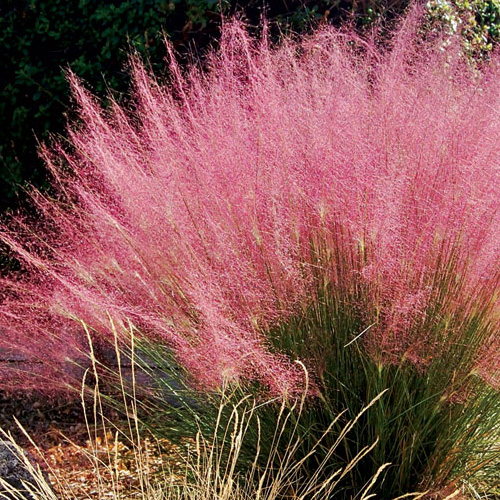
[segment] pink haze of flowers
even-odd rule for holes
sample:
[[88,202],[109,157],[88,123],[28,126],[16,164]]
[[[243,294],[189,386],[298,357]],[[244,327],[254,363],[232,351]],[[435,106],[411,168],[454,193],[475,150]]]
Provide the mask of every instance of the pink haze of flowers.
[[[37,216],[15,215],[0,235],[22,260],[26,272],[5,278],[0,316],[5,333],[2,341],[43,360],[46,383],[56,377],[57,369],[87,344],[79,320],[88,324],[96,338],[112,338],[111,321],[119,331],[133,325],[142,333],[169,345],[200,386],[215,387],[223,378],[259,380],[276,393],[292,388],[298,375],[291,360],[269,351],[264,331],[302,309],[315,295],[318,260],[311,257],[312,244],[323,249],[329,263],[321,270],[335,288],[335,256],[339,243],[362,262],[341,275],[369,291],[370,307],[378,311],[377,323],[363,341],[388,361],[405,357],[422,368],[430,355],[439,355],[439,347],[414,327],[425,315],[433,293],[432,278],[444,257],[456,263],[455,281],[464,297],[495,297],[499,290],[500,224],[500,69],[497,58],[479,74],[462,61],[453,46],[443,51],[442,41],[418,41],[416,22],[407,19],[386,48],[327,27],[297,42],[287,39],[274,48],[265,36],[252,39],[239,21],[225,24],[219,49],[212,51],[203,69],[195,67],[184,73],[171,56],[169,84],[161,84],[133,58],[133,105],[103,108],[73,75],[70,79],[81,118],[68,129],[69,141],[41,150],[54,179],[52,194],[32,193]],[[492,381],[498,366],[498,337],[485,338],[479,370]],[[3,385],[16,383],[13,372],[3,373]],[[19,383],[28,384],[25,373]]]

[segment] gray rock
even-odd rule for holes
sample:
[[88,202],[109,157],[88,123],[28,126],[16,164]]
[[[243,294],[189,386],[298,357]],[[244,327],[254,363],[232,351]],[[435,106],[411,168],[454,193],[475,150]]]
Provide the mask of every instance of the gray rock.
[[[36,500],[39,495],[32,494],[24,487],[23,482],[30,485],[30,489],[34,492],[41,492],[41,489],[36,478],[27,466],[25,460],[21,457],[21,453],[25,455],[36,470],[36,464],[32,458],[27,453],[22,451],[11,442],[6,440],[0,442],[0,477],[16,490],[18,490],[17,494],[10,492],[0,484],[0,498]],[[47,476],[44,472],[44,478],[48,485],[50,484]]]

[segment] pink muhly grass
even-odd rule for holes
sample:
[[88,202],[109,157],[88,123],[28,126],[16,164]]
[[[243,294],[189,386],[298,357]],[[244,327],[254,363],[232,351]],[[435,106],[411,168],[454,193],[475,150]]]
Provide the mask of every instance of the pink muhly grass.
[[[471,70],[453,45],[445,50],[440,40],[422,42],[411,16],[394,35],[389,49],[327,27],[297,41],[287,39],[272,47],[266,35],[254,40],[239,21],[224,25],[219,48],[210,53],[204,66],[183,71],[170,54],[168,83],[160,83],[133,57],[133,105],[121,106],[115,102],[105,111],[74,74],[70,78],[80,118],[68,127],[68,146],[59,142],[41,152],[54,179],[52,194],[31,193],[37,221],[15,214],[0,235],[22,262],[26,272],[2,279],[5,289],[0,319],[7,327],[1,342],[31,351],[54,369],[87,343],[79,322],[89,325],[96,339],[112,339],[110,321],[126,330],[130,322],[144,335],[168,344],[199,386],[212,388],[225,379],[259,381],[276,394],[300,388],[300,373],[286,356],[271,351],[264,332],[307,308],[322,286],[351,291],[365,327],[375,324],[360,341],[382,362],[397,363],[404,358],[421,369],[454,341],[452,330],[444,340],[428,334],[428,316],[436,303],[435,313],[467,316],[480,301],[491,301],[491,333],[482,337],[469,365],[492,382],[499,368],[496,301],[499,289],[500,223],[500,69],[496,56],[482,72]],[[10,384],[8,371],[2,383]]]

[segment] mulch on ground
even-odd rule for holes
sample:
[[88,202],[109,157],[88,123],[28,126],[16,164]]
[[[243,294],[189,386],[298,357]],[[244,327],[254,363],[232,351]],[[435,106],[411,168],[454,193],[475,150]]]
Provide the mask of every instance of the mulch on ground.
[[[48,474],[58,498],[87,499],[108,498],[135,499],[144,497],[144,492],[158,474],[171,475],[166,471],[177,468],[179,479],[182,475],[180,453],[180,448],[166,440],[146,439],[133,443],[122,433],[112,428],[111,424],[104,430],[102,423],[86,422],[84,410],[80,400],[70,402],[37,395],[20,397],[0,395],[0,428],[12,436],[17,443],[34,456]],[[119,422],[119,415],[111,410],[106,417],[109,422]],[[20,428],[17,422],[25,429],[28,438]]]

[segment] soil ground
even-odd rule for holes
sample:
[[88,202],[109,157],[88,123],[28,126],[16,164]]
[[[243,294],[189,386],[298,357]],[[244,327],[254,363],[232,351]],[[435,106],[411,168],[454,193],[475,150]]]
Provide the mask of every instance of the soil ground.
[[[166,461],[172,462],[179,459],[178,448],[166,440],[156,441],[146,439],[141,443],[142,459],[138,467],[136,448],[121,435],[109,426],[106,431],[101,424],[87,423],[81,401],[77,400],[70,402],[38,395],[20,397],[0,395],[0,428],[12,436],[15,441],[32,455],[48,474],[58,498],[87,499],[115,498],[119,492],[120,499],[141,498],[141,492],[149,478],[161,472],[165,466]],[[119,426],[119,416],[111,411],[105,418]],[[16,421],[25,429],[29,439],[20,429]]]

